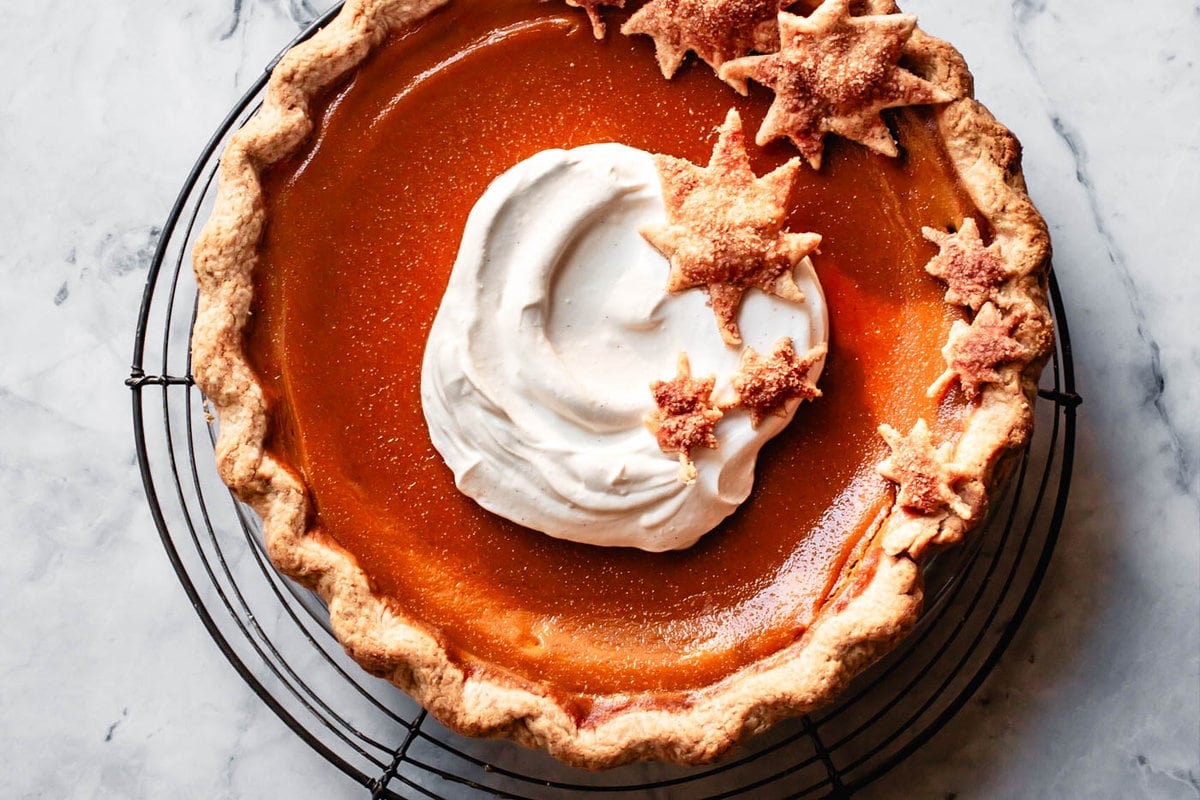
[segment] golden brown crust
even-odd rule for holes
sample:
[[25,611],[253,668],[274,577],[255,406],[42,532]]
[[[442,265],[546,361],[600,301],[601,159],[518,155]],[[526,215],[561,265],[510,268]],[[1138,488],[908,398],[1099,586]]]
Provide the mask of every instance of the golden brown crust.
[[[811,628],[793,644],[715,684],[692,692],[678,708],[656,709],[630,702],[611,714],[581,723],[545,689],[488,669],[464,669],[433,636],[371,591],[370,583],[353,558],[328,539],[308,532],[305,486],[264,450],[267,414],[262,391],[243,354],[242,334],[249,312],[257,247],[264,223],[259,171],[300,148],[313,125],[308,105],[319,92],[356,65],[389,32],[431,13],[446,0],[350,0],[335,22],[285,56],[272,75],[261,111],[231,140],[222,159],[217,203],[192,255],[200,293],[193,339],[194,376],[221,419],[216,461],[223,479],[262,516],[268,553],[279,569],[316,590],[328,603],[333,630],[348,652],[367,668],[405,689],[446,724],[468,734],[508,737],[576,765],[598,768],[646,758],[696,764],[713,760],[738,741],[782,719],[828,703],[859,672],[903,637],[917,618],[921,603],[920,557],[930,548],[959,541],[969,524],[952,511],[920,516],[895,507],[884,519],[870,553],[871,567],[841,586]],[[963,473],[956,491],[973,510],[983,507],[986,487],[1003,456],[1026,441],[1032,423],[1031,400],[1052,339],[1043,283],[1050,252],[1045,226],[1025,194],[1017,141],[974,100],[961,99],[935,110],[936,120],[961,179],[991,230],[1010,277],[999,291],[1005,310],[1022,315],[1014,337],[1031,349],[1028,360],[1010,382],[985,385],[948,457]],[[968,97],[971,78],[956,50],[916,30],[906,47],[905,58],[923,76],[954,96]],[[891,0],[869,0],[869,13],[894,12]]]

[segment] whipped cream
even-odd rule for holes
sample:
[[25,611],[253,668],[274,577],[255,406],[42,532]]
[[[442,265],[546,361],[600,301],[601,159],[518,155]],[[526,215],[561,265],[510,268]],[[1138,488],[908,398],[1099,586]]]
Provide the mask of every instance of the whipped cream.
[[[590,544],[660,551],[688,547],[732,513],[751,491],[759,448],[789,423],[798,401],[789,402],[786,417],[769,416],[754,430],[748,413],[730,410],[715,428],[721,447],[694,451],[697,480],[680,483],[677,456],[663,453],[642,420],[654,408],[649,383],[674,377],[679,352],[687,352],[695,376],[717,375],[716,397],[734,399],[729,380],[737,371],[741,350],[724,345],[705,293],[699,289],[667,294],[668,261],[639,236],[638,227],[665,219],[658,175],[651,154],[619,144],[596,144],[575,149],[543,151],[508,170],[491,184],[470,213],[448,287],[430,332],[422,370],[422,403],[432,442],[454,474],[458,488],[492,513],[553,536]],[[828,339],[824,295],[807,259],[794,272],[807,302],[790,303],[753,289],[745,296],[738,319],[745,344],[767,355],[782,336],[791,337],[799,353]]]

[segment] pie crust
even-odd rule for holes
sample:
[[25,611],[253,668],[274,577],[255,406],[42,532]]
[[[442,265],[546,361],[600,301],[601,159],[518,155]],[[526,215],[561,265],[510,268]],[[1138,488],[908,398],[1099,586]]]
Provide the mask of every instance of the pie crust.
[[[903,457],[929,431],[885,432],[897,447],[882,472],[901,483],[897,501],[875,533],[875,543],[804,635],[782,650],[684,698],[654,700],[653,693],[613,698],[608,712],[583,723],[549,686],[531,684],[505,673],[464,668],[420,625],[403,617],[381,598],[353,557],[328,537],[310,531],[306,489],[295,473],[266,451],[268,420],[264,392],[245,355],[243,334],[250,314],[257,249],[266,222],[261,180],[264,169],[299,150],[315,126],[310,107],[320,94],[353,69],[389,34],[433,12],[448,0],[351,0],[328,27],[286,54],[272,73],[261,109],[230,141],[221,159],[216,206],[192,253],[200,293],[192,343],[194,377],[221,423],[215,454],[220,475],[262,518],[267,551],[277,568],[315,591],[327,602],[333,630],[350,655],[368,670],[404,689],[446,725],[466,734],[507,737],[582,767],[599,768],[649,758],[696,765],[716,758],[744,737],[830,701],[860,671],[893,647],[916,622],[922,606],[921,560],[933,550],[957,543],[985,514],[989,488],[1000,482],[1006,461],[1030,436],[1036,383],[1053,341],[1044,282],[1051,252],[1046,226],[1026,195],[1017,140],[972,98],[972,78],[957,50],[917,29],[905,48],[905,67],[959,100],[934,107],[933,116],[958,176],[992,233],[991,253],[1002,260],[1004,280],[991,290],[988,302],[1016,321],[1005,330],[1022,354],[970,379],[978,393],[956,442],[928,447],[940,478],[952,473],[954,489],[931,499],[918,491],[922,460]],[[891,0],[869,0],[856,6],[858,13],[895,13]]]

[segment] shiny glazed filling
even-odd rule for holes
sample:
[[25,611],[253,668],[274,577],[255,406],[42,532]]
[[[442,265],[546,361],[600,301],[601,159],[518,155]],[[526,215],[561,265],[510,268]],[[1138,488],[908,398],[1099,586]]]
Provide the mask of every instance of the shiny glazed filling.
[[[814,262],[830,307],[830,353],[820,384],[824,394],[762,451],[754,491],[741,509],[689,550],[658,554],[558,541],[493,516],[456,491],[451,473],[428,441],[420,406],[420,371],[425,339],[452,267],[467,213],[493,177],[539,150],[613,141],[706,164],[726,109],[737,106],[749,133],[757,129],[771,98],[762,90],[740,98],[702,65],[691,65],[669,82],[661,78],[649,39],[616,34],[597,43],[582,13],[532,0],[457,2],[383,45],[318,108],[318,128],[302,151],[272,168],[265,179],[268,222],[255,275],[257,293],[247,337],[247,354],[267,389],[271,420],[269,451],[302,475],[310,491],[312,530],[342,544],[402,614],[428,629],[469,669],[492,669],[550,686],[579,700],[612,693],[684,691],[711,683],[794,642],[867,549],[870,534],[892,502],[892,489],[873,469],[886,450],[875,429],[883,421],[906,430],[920,415],[951,435],[963,404],[954,392],[940,406],[924,393],[944,367],[939,351],[958,312],[942,303],[942,286],[922,269],[935,250],[919,233],[923,224],[947,229],[975,210],[957,182],[927,110],[891,116],[903,155],[892,161],[835,138],[827,142],[824,169],[799,173],[790,228],[825,237]],[[789,145],[749,148],[760,175],[796,155]]]

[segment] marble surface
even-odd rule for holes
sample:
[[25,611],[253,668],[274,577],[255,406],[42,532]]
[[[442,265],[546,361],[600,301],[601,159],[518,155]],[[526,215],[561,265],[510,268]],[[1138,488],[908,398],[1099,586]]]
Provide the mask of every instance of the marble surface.
[[[150,259],[170,204],[211,131],[276,51],[324,7],[306,0],[127,0],[105,3],[4,3],[0,83],[0,497],[3,502],[0,649],[0,795],[15,797],[366,797],[368,793],[307,747],[243,684],[204,631],[164,556],[139,481],[130,427],[128,376],[134,322]],[[1200,6],[1193,0],[1154,0],[1110,10],[1084,0],[909,0],[925,28],[958,44],[977,76],[977,94],[1022,138],[1031,193],[1050,223],[1074,344],[1082,407],[1074,488],[1058,551],[1033,610],[1007,655],[976,697],[933,742],[862,796],[951,798],[1200,798],[1200,365],[1196,317],[1200,294],[1194,238],[1200,199]]]

